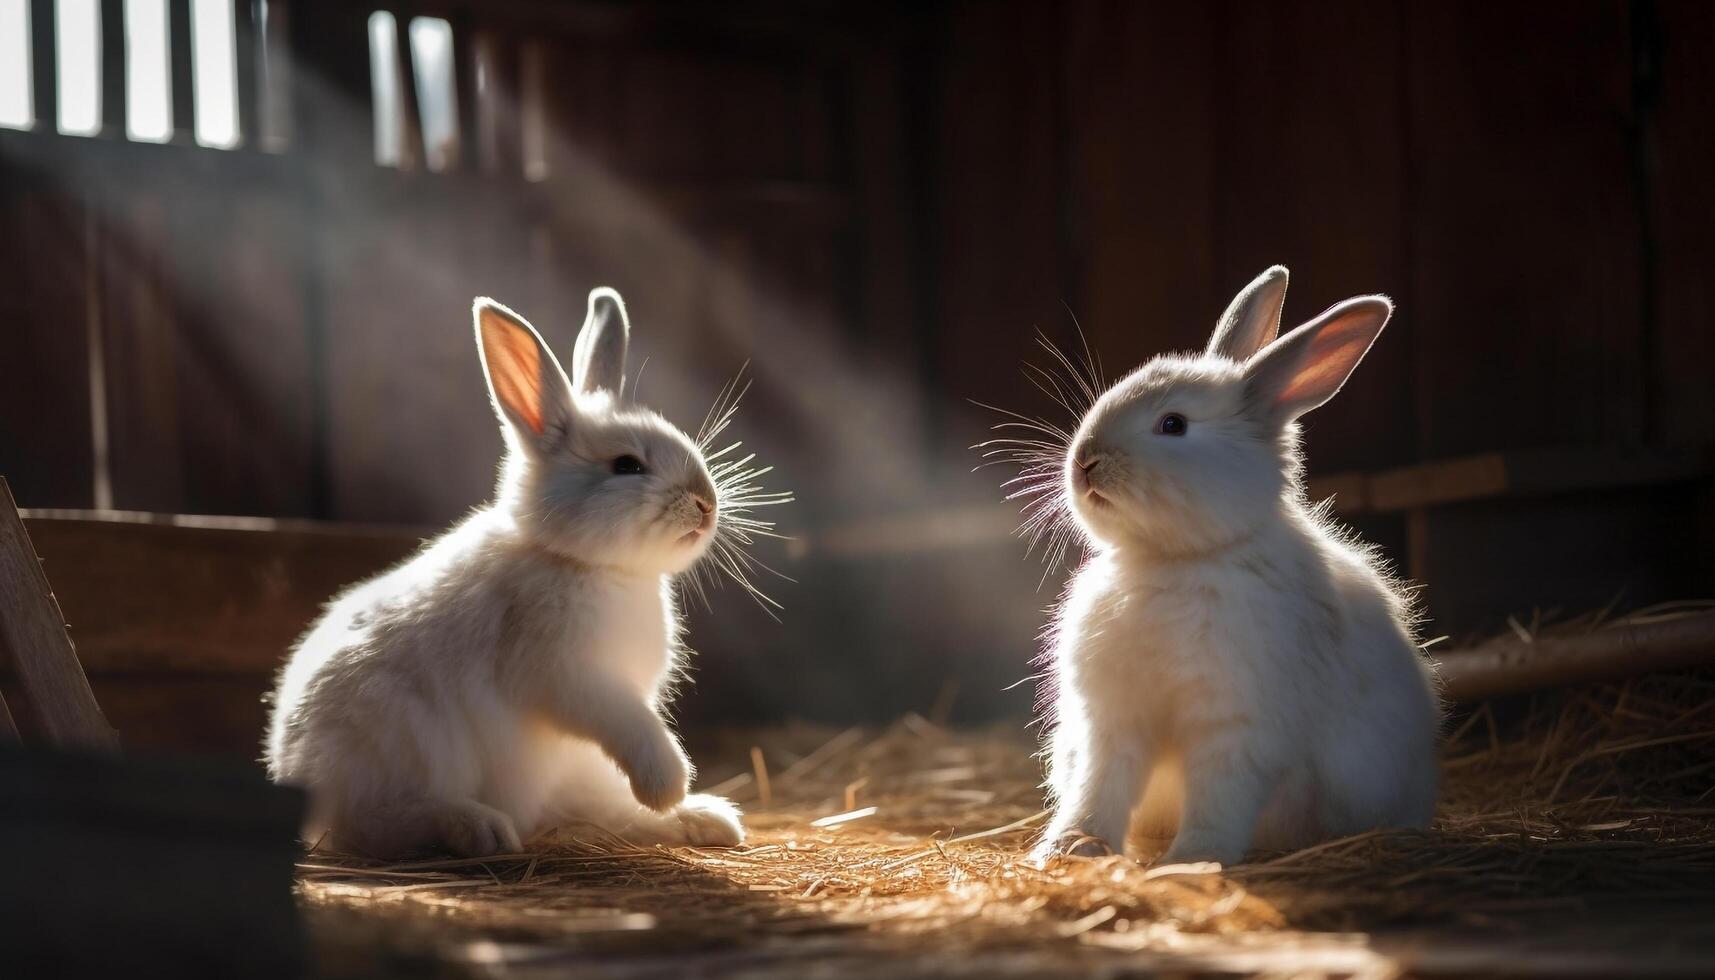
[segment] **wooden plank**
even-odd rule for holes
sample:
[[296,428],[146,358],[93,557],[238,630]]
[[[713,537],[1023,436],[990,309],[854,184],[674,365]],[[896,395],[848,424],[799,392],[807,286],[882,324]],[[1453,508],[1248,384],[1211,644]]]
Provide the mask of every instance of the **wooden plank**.
[[367,19],[370,8],[326,0],[310,0],[293,4],[287,26],[290,33],[290,50],[293,55],[291,105],[293,116],[292,130],[299,149],[308,157],[341,173],[361,173],[363,162],[373,162],[373,115]]
[[1368,503],[1377,512],[1450,504],[1462,501],[1507,496],[1528,496],[1636,486],[1663,485],[1695,479],[1711,472],[1708,453],[1691,451],[1621,452],[1594,450],[1538,450],[1484,454],[1399,468],[1371,476]]
[[99,12],[101,55],[100,63],[102,135],[110,138],[127,139],[127,54],[123,0],[101,0]]
[[[217,189],[174,206],[168,249],[172,259],[171,279],[177,286],[170,373],[176,378],[177,449],[183,462],[182,492],[174,505],[127,503],[130,508],[205,513],[305,516],[311,512],[311,365],[303,326],[302,261],[295,247],[304,230],[297,202],[279,193],[228,196]],[[271,234],[255,235],[257,227],[269,227]]]
[[[1077,250],[1064,294],[1112,379],[1161,351],[1201,347],[1227,298],[1216,266],[1217,234],[1216,56],[1223,42],[1212,4],[1139,4],[1116,1],[1078,4],[1069,10],[1065,61],[1066,138],[1072,142],[1063,166],[1071,247]],[[1038,322],[1064,345],[1078,343],[1065,311]],[[1031,181],[1009,191],[1045,198],[1054,193],[1052,184]],[[1006,337],[1024,339],[1032,324],[1007,324]],[[1053,264],[1018,273],[1032,278],[1053,275]],[[1017,378],[1016,367],[996,364],[1003,377]],[[1022,342],[1012,349],[1013,360],[1030,352]],[[1039,47],[1046,42],[1031,36],[1024,43]]]
[[480,109],[478,89],[478,78],[480,66],[477,44],[478,36],[474,27],[475,19],[469,10],[460,9],[449,17],[452,34],[452,51],[454,71],[454,92],[457,116],[457,145],[456,160],[457,168],[469,172],[476,172],[480,166],[478,144]]
[[164,188],[114,196],[98,229],[99,275],[92,295],[99,301],[99,343],[104,365],[103,386],[112,507],[172,511],[186,510],[186,472],[183,450],[184,422],[179,345],[190,294],[176,291],[173,262],[178,258],[170,228],[178,213],[174,194]]
[[1370,512],[1374,507],[1370,497],[1370,476],[1360,473],[1343,472],[1312,476],[1307,481],[1307,495],[1310,500],[1319,502],[1330,498],[1334,500],[1332,507],[1334,513],[1342,515]]
[[195,140],[195,104],[193,59],[192,0],[169,0],[168,17],[170,70],[169,74],[172,117],[173,143],[192,144]]
[[1509,489],[1507,461],[1501,453],[1488,453],[1458,459],[1410,466],[1378,474],[1370,479],[1368,499],[1371,506],[1379,510],[1410,509],[1448,502],[1497,496]]
[[94,698],[65,625],[65,621],[4,478],[0,476],[0,582],[5,584],[0,594],[9,597],[7,608],[0,609],[0,633],[35,717],[39,719],[46,740],[54,745],[104,751],[117,750],[117,741]]
[[[288,24],[293,55],[291,101],[294,162],[306,176],[301,199],[303,231],[296,243],[303,284],[300,292],[309,375],[311,495],[310,513],[327,517],[334,511],[331,469],[330,343],[335,322],[331,298],[340,277],[358,271],[351,260],[352,244],[346,240],[337,219],[360,221],[367,213],[356,205],[369,202],[367,183],[378,176],[373,154],[374,111],[370,77],[367,8],[321,0],[295,5]],[[340,175],[336,180],[308,179],[317,174]]]
[[[527,269],[529,234],[492,225],[480,236],[472,231],[483,223],[472,200],[405,201],[352,214],[331,212],[316,232],[333,240],[340,258],[320,271],[327,300],[327,462],[333,515],[343,520],[442,526],[490,496],[501,445],[492,412],[487,404],[469,325],[470,298],[480,292],[500,291]],[[514,291],[507,298],[543,329],[558,352],[568,352],[582,314],[555,316]],[[476,245],[491,234],[497,248],[484,254]],[[430,470],[439,474],[427,482],[416,475]]]
[[159,672],[269,674],[278,668],[290,646],[338,590],[377,573],[413,552],[423,535],[407,530],[365,529],[262,519],[191,519],[132,515],[122,520],[68,516],[30,516],[29,527],[58,586],[58,597],[76,633],[85,668],[93,675]]
[[[878,369],[886,365],[911,371],[919,368],[915,355],[923,333],[916,306],[925,285],[919,281],[920,255],[925,218],[912,203],[911,196],[917,192],[914,158],[926,150],[919,111],[909,103],[909,75],[896,52],[878,52],[855,67],[852,126],[849,142],[853,156],[853,233],[858,240],[855,263],[861,283],[852,325],[867,341],[857,346],[856,355]],[[916,399],[925,394],[921,389],[902,392],[902,397]]]
[[[935,132],[937,231],[931,263],[941,291],[930,315],[938,330],[928,339],[930,374],[935,390],[958,394],[940,406],[949,416],[936,420],[935,452],[961,453],[988,414],[958,401],[960,396],[1015,406],[1020,400],[1019,360],[1031,354],[1033,330],[1040,327],[1064,338],[1069,321],[1064,304],[1071,297],[1062,248],[1062,148],[1055,135],[1061,128],[1061,19],[1046,5],[1010,2],[952,6],[944,30],[957,39],[942,64],[931,110]],[[986,481],[971,479],[964,493],[987,493]]]
[[[1657,401],[1653,437],[1671,445],[1715,443],[1715,383],[1711,383],[1710,365],[1715,363],[1715,260],[1715,186],[1715,113],[1710,110],[1710,93],[1715,91],[1715,63],[1705,54],[1715,48],[1715,5],[1695,0],[1672,0],[1640,7],[1658,9],[1659,89],[1652,117],[1639,119],[1644,189],[1653,224],[1654,327],[1658,335],[1652,371]],[[1715,553],[1715,540],[1708,540],[1703,553]],[[1704,522],[1706,528],[1715,528],[1713,520]]]
[[56,0],[32,0],[30,10],[32,91],[34,127],[38,132],[53,133],[57,131],[58,109],[56,23]]
[[[1715,113],[1710,112],[1710,93],[1715,91],[1715,64],[1705,53],[1715,48],[1715,5],[1689,0],[1668,0],[1633,8],[1641,15],[1659,11],[1659,33],[1655,40],[1659,80],[1653,130],[1641,119],[1637,163],[1650,219],[1653,340],[1653,419],[1648,436],[1665,445],[1707,445],[1715,443],[1715,383],[1711,383],[1710,368],[1715,362],[1715,238],[1715,183],[1708,178],[1715,170]],[[1699,556],[1693,579],[1707,593],[1715,584],[1715,491],[1712,487],[1693,502],[1692,533],[1680,542],[1686,554]]]
[[1504,614],[1573,613],[1604,607],[1616,601],[1634,607],[1707,593],[1707,573],[1698,571],[1704,558],[1686,548],[1687,518],[1698,489],[1690,484],[1649,487],[1620,487],[1601,492],[1574,492],[1537,496],[1525,503],[1505,498],[1465,501],[1454,507],[1422,508],[1422,531],[1411,543],[1412,578],[1427,585],[1425,599],[1437,632],[1455,636],[1492,635],[1505,627]]
[[[1307,457],[1316,470],[1375,469],[1416,459],[1411,332],[1417,323],[1406,261],[1407,121],[1401,94],[1404,82],[1402,5],[1358,0],[1323,0],[1315,3],[1227,4],[1212,75],[1217,152],[1207,155],[1218,193],[1214,197],[1220,296],[1192,322],[1206,331],[1229,296],[1272,263],[1286,263],[1292,274],[1282,326],[1288,330],[1349,295],[1378,292],[1393,294],[1400,311],[1337,400],[1304,420]],[[1139,139],[1155,143],[1152,126],[1133,125]],[[1164,84],[1161,97],[1179,97],[1182,89]],[[1160,193],[1179,193],[1183,182],[1172,181]]]
[[95,503],[90,384],[90,356],[87,230],[89,220],[83,202],[59,189],[48,176],[22,170],[11,159],[0,156],[0,267],[7,269],[10,288],[0,291],[0,321],[6,325],[8,379],[0,388],[0,470],[23,503],[44,506],[90,506]]
[[1408,6],[1408,155],[1412,165],[1408,234],[1413,276],[1410,291],[1420,389],[1431,401],[1420,407],[1420,453],[1432,457],[1544,445],[1637,443],[1645,420],[1643,331],[1640,326],[1640,237],[1629,148],[1620,108],[1630,103],[1631,64],[1625,4],[1616,0],[1559,6],[1550,18],[1533,6],[1468,2],[1416,3]]
[[108,719],[119,734],[128,754],[152,753],[220,758],[256,765],[266,733],[269,706],[266,699],[275,685],[278,669],[252,673],[220,670],[208,672],[164,668],[155,670],[92,672],[89,679]]

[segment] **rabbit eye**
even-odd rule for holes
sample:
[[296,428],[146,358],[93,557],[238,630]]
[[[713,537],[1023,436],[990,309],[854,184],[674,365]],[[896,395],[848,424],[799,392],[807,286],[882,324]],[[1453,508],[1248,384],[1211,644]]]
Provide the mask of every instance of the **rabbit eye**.
[[617,475],[630,475],[641,474],[645,472],[645,467],[643,461],[634,455],[625,454],[615,458],[612,463],[612,472]]
[[1181,436],[1186,433],[1188,425],[1187,421],[1183,415],[1176,413],[1166,413],[1159,419],[1155,428],[1156,433],[1173,436]]

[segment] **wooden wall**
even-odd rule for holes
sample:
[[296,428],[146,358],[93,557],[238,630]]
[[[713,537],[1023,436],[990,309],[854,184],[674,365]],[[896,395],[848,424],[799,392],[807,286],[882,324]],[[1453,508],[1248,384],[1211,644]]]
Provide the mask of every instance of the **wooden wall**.
[[[748,360],[755,383],[737,430],[801,497],[781,518],[798,540],[764,555],[795,580],[773,583],[788,611],[777,625],[730,588],[691,620],[703,663],[688,718],[875,718],[937,706],[967,720],[1026,712],[1033,640],[1059,579],[1022,560],[993,470],[970,471],[990,417],[968,399],[1046,411],[1017,371],[1036,329],[1073,344],[1075,315],[1112,377],[1160,350],[1198,346],[1230,293],[1272,261],[1292,266],[1289,320],[1361,291],[1392,293],[1401,311],[1352,384],[1306,428],[1317,489],[1340,487],[1342,512],[1426,585],[1432,633],[1494,629],[1506,614],[1705,594],[1715,583],[1715,512],[1705,476],[1715,427],[1711,97],[1715,7],[1687,0],[1532,5],[1434,2],[1150,2],[685,5],[504,2],[375,3],[400,15],[445,15],[454,26],[464,146],[452,172],[374,165],[365,5],[270,3],[292,50],[290,138],[279,148],[130,144],[119,112],[96,139],[0,130],[0,289],[10,382],[0,385],[0,464],[23,505],[249,515],[436,528],[484,499],[498,447],[464,319],[473,294],[500,296],[568,351],[590,286],[615,284],[630,300],[644,400],[692,427],[724,380]],[[252,4],[238,4],[245,131],[274,93],[259,84]],[[237,672],[259,690],[293,626],[270,620]],[[323,580],[307,572],[270,611],[312,609]],[[123,640],[101,633],[102,664],[124,665]],[[56,579],[80,577],[73,561],[47,556]],[[110,615],[89,608],[92,630],[120,630]]]
[[[1715,322],[1708,277],[1696,268],[1714,243],[1708,194],[1696,179],[1715,143],[1713,117],[1690,109],[1715,95],[1700,53],[1715,37],[1715,8],[1694,2],[1589,2],[1563,5],[1414,2],[1148,4],[1092,1],[1050,9],[1034,3],[953,5],[941,100],[938,361],[960,390],[1015,406],[1021,385],[1009,365],[1027,351],[1030,324],[1072,344],[1071,310],[1114,374],[1157,351],[1198,346],[1230,293],[1273,261],[1292,267],[1287,319],[1298,323],[1344,296],[1377,290],[1394,296],[1400,311],[1349,387],[1305,425],[1312,473],[1330,476],[1497,453],[1555,454],[1562,473],[1488,498],[1427,507],[1353,507],[1352,519],[1426,584],[1432,631],[1493,629],[1506,614],[1701,594],[1712,582],[1708,449],[1715,427],[1708,377]],[[1663,452],[1681,462],[1646,478]]]

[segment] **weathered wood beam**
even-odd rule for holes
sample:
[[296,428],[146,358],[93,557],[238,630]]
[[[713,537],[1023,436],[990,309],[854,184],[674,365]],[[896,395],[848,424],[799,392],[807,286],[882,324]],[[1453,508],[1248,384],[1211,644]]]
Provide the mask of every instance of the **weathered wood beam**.
[[1312,477],[1308,483],[1312,500],[1334,495],[1336,514],[1400,512],[1476,500],[1667,484],[1691,480],[1711,473],[1710,454],[1699,450],[1643,450],[1630,452],[1585,448],[1566,448],[1495,452],[1438,460],[1372,473],[1335,473]]
[[33,715],[38,721],[48,742],[61,746],[110,751],[117,750],[117,738],[98,707],[65,626],[65,620],[5,481],[0,476],[0,635]]
[[1715,665],[1715,611],[1652,621],[1621,622],[1581,634],[1539,636],[1529,640],[1505,636],[1465,650],[1450,651],[1434,657],[1448,699],[1465,702],[1556,687],[1621,679],[1646,673]]
[[414,551],[423,535],[406,529],[380,529],[261,519],[179,518],[137,514],[116,515],[121,519],[91,519],[85,511],[82,517],[27,517],[31,529],[76,637],[85,669],[92,675],[151,672],[212,675],[266,675],[278,669],[290,647],[329,598],[345,586],[371,576]]

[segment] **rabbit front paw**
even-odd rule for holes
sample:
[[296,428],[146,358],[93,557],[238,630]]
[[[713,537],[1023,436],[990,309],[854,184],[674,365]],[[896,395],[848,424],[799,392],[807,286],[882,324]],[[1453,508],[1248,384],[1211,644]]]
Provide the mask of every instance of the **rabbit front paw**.
[[1102,839],[1086,834],[1081,830],[1075,828],[1062,832],[1052,832],[1044,836],[1031,853],[1030,862],[1040,867],[1066,856],[1085,857],[1091,858],[1111,855],[1117,853]]
[[627,774],[634,797],[641,805],[658,812],[665,812],[684,801],[689,788],[692,771],[689,761],[682,749],[672,737],[664,737],[653,745],[650,751],[627,767]]
[[683,831],[684,843],[693,846],[731,847],[742,843],[745,835],[739,809],[727,799],[704,794],[694,794],[686,798],[674,811]]

